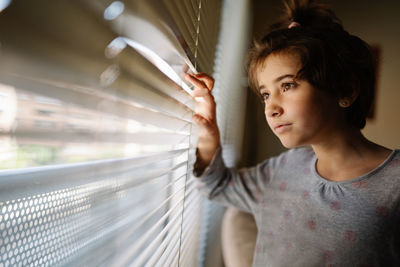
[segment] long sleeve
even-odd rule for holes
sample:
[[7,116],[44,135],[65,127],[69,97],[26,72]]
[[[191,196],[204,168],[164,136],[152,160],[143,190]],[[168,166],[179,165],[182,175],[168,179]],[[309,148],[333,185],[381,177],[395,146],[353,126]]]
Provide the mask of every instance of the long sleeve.
[[202,173],[197,172],[195,167],[194,175],[198,184],[198,188],[203,195],[209,199],[219,203],[225,206],[232,206],[244,211],[251,212],[259,205],[261,192],[270,179],[270,170],[269,165],[270,161],[266,161],[251,168],[235,169],[237,168],[227,168],[222,157],[222,148],[219,147],[214,156],[211,162]]

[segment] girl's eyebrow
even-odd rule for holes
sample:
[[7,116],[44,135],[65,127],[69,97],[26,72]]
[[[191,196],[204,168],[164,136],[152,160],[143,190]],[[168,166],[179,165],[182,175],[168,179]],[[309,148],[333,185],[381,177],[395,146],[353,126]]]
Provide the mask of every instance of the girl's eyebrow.
[[[286,78],[293,78],[296,76],[292,74],[285,74],[283,75],[282,75],[278,77],[274,80],[274,83],[276,83]],[[258,87],[258,91],[260,91],[266,87],[263,85],[262,85]]]
[[281,76],[280,76],[274,80],[274,83],[278,82],[286,78],[293,78],[296,76],[292,74],[286,74]]

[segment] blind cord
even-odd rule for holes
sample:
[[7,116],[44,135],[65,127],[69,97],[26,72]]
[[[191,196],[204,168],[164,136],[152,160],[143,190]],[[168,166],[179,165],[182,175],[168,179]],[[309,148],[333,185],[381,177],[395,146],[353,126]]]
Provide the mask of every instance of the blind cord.
[[200,29],[201,11],[201,0],[199,2],[198,12],[197,21],[196,35],[195,50],[194,56],[195,58],[195,68],[197,71],[197,57],[198,49],[199,37]]

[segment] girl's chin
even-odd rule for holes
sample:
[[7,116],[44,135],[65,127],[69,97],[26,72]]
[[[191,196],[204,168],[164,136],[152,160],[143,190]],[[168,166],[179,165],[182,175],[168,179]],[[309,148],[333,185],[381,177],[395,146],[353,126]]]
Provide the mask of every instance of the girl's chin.
[[280,138],[281,144],[286,148],[291,149],[289,148],[294,148],[302,146],[306,145],[303,143],[305,142],[300,142],[300,140],[296,140],[285,138]]
[[300,145],[287,144],[283,143],[282,144],[283,146],[288,149],[294,148],[300,146]]

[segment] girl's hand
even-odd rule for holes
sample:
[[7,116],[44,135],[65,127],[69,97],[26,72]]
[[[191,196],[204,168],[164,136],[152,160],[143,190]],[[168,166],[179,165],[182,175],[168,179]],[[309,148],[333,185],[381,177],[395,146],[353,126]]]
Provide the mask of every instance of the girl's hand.
[[186,74],[185,79],[194,85],[195,89],[191,92],[191,96],[195,98],[195,114],[193,118],[194,123],[199,126],[200,135],[209,136],[219,134],[219,132],[216,120],[216,104],[213,95],[211,94],[214,84],[214,79],[208,75],[204,73],[199,73],[194,75]]
[[213,95],[211,94],[214,84],[214,79],[205,73],[199,73],[194,75],[186,74],[185,78],[189,82],[194,85],[195,89],[190,93],[195,99],[195,114],[193,118],[194,123],[199,126],[199,139],[197,149],[197,160],[195,164],[195,169],[201,170],[208,166],[212,159],[220,143],[220,136],[216,118],[216,104]]

